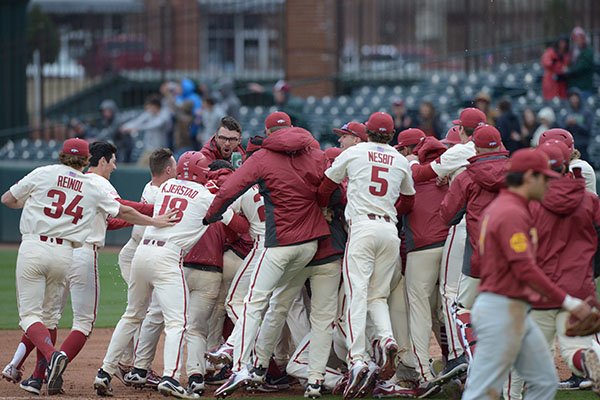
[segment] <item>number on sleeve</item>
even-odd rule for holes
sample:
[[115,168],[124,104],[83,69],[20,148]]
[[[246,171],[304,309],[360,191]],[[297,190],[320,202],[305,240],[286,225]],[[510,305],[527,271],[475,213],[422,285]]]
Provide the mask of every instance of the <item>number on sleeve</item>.
[[371,177],[371,182],[379,185],[380,186],[370,185],[369,187],[369,191],[372,195],[380,197],[384,197],[387,193],[388,187],[388,182],[385,178],[381,177],[380,173],[385,173],[389,172],[389,168],[386,167],[372,166]]
[[178,221],[182,219],[184,210],[188,207],[188,203],[187,199],[169,196],[165,196],[160,210],[159,211],[158,215],[162,215],[166,213],[168,208],[169,209],[177,210],[176,217]]
[[[260,222],[264,222],[266,221],[266,217],[264,203],[262,206],[261,204],[257,210]],[[254,202],[257,203],[261,202],[262,198],[263,197],[259,194],[261,193],[256,193],[253,199],[254,199]]]
[[51,205],[52,208],[46,206],[43,210],[44,214],[50,218],[57,219],[61,217],[63,213],[73,217],[72,223],[76,225],[83,216],[83,208],[77,204],[84,198],[80,195],[77,195],[68,205],[65,210],[64,208],[67,198],[66,194],[62,191],[54,189],[48,191],[47,196],[54,200]]

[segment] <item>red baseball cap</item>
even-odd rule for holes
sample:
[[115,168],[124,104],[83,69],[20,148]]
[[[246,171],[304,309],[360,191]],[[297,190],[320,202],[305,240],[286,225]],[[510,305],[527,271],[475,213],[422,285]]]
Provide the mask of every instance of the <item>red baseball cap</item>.
[[270,129],[276,127],[291,127],[291,120],[288,114],[284,112],[278,111],[272,113],[266,118],[265,123],[265,129]]
[[562,175],[550,169],[550,160],[544,151],[537,149],[526,148],[515,151],[509,159],[506,168],[507,172],[526,172],[530,170],[541,173],[550,178],[557,178]]
[[426,137],[425,133],[421,130],[416,128],[410,128],[400,132],[398,136],[398,142],[397,147],[403,147],[408,146],[415,145],[422,141]]
[[77,138],[73,138],[65,141],[63,144],[62,152],[65,154],[69,154],[81,156],[89,156],[89,144],[84,140]]
[[365,125],[367,130],[382,134],[393,135],[394,131],[394,125],[393,118],[388,113],[382,112],[374,112],[369,118]]
[[486,123],[487,119],[486,115],[480,110],[476,108],[466,108],[461,111],[458,119],[453,121],[453,125],[461,125],[467,128],[476,128],[480,124]]
[[567,165],[570,158],[571,152],[566,145],[562,142],[558,140],[552,139],[541,144],[538,148],[542,151],[549,157],[550,163],[552,167],[564,165]]
[[485,124],[486,125],[481,125],[476,128],[473,134],[473,141],[476,147],[483,148],[494,148],[502,146],[501,136],[500,132],[493,126]]
[[368,136],[366,132],[366,128],[364,124],[354,121],[352,121],[345,124],[340,128],[333,128],[333,132],[340,136],[348,134],[360,138],[364,142],[368,141]]
[[448,130],[448,131],[444,139],[440,141],[444,144],[453,144],[451,145],[463,143],[460,137],[459,126],[455,125]]
[[330,162],[332,162],[341,154],[343,150],[341,148],[335,147],[331,147],[324,150],[325,155]]
[[572,134],[568,131],[564,129],[558,128],[554,128],[546,131],[541,134],[539,141],[539,145],[540,145],[552,139],[560,141],[564,143],[572,152],[574,148],[574,140]]

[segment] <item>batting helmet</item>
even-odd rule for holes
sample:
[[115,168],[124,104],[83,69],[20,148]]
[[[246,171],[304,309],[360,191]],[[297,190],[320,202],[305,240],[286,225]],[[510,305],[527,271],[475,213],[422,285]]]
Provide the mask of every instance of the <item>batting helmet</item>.
[[179,158],[177,166],[177,179],[193,181],[204,185],[207,181],[207,175],[209,168],[210,160],[199,152],[193,151],[186,152]]
[[541,135],[539,141],[539,145],[541,145],[549,140],[554,139],[562,142],[573,152],[574,146],[574,140],[572,134],[568,131],[564,129],[558,128],[554,128],[546,131]]

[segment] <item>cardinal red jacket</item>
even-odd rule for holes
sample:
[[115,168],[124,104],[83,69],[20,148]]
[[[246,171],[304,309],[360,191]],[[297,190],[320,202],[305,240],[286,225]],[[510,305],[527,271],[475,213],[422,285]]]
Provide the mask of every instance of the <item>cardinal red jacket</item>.
[[[552,180],[542,202],[530,202],[529,207],[537,232],[538,240],[537,263],[548,277],[571,296],[582,299],[596,294],[593,273],[593,259],[596,252],[598,236],[596,229],[600,224],[600,202],[598,196],[586,191],[585,179],[574,179],[568,175],[558,179]],[[540,309],[561,308],[561,303],[556,301],[552,302],[535,301],[532,306]]]
[[264,140],[262,147],[244,162],[230,177],[220,189],[206,215],[206,221],[210,223],[219,220],[222,214],[232,202],[254,184],[258,184],[260,192],[264,200],[266,215],[266,230],[265,247],[276,247],[303,243],[325,237],[329,235],[329,227],[316,201],[316,193],[324,174],[326,159],[322,151],[314,147],[315,140],[309,132],[301,128],[293,127],[276,131]]
[[226,244],[230,243],[236,240],[238,236],[235,232],[226,226],[222,222],[218,222],[209,226],[204,234],[186,255],[184,259],[184,266],[186,267],[202,269],[208,267],[216,267],[222,271],[223,266],[223,254],[225,250]]
[[470,158],[468,167],[454,179],[440,207],[440,215],[443,221],[449,225],[458,224],[466,211],[467,234],[468,244],[465,249],[462,272],[466,275],[476,278],[480,277],[480,259],[478,245],[481,215],[485,209],[498,195],[500,189],[504,187],[505,174],[504,170],[508,157],[508,152],[503,151],[481,154]]
[[[214,136],[207,142],[200,151],[204,156],[208,158],[211,162],[215,160],[224,159],[220,152],[216,144],[216,140]],[[234,152],[238,152],[245,159],[245,151],[241,145],[238,145]],[[231,158],[225,160],[232,162]]]

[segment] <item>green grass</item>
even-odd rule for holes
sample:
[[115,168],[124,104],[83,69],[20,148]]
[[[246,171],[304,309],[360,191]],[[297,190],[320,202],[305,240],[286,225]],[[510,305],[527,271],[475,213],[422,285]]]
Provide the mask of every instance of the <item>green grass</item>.
[[[100,279],[101,283],[100,302],[96,325],[98,327],[114,327],[125,309],[126,301],[126,286],[121,276],[117,261],[117,253],[105,251],[100,251],[99,262]],[[16,304],[15,283],[15,267],[17,250],[0,250],[0,302],[3,306],[0,312],[0,329],[18,329],[18,316]],[[556,399],[573,400],[589,400],[598,398],[590,391],[577,391],[575,392],[559,392]],[[65,328],[71,328],[72,316],[70,302],[65,308],[60,327]],[[298,400],[298,396],[269,397],[270,400]],[[324,396],[323,399],[342,399],[338,396]],[[439,395],[432,398],[439,399],[444,399],[444,395]]]
[[[99,262],[100,284],[100,301],[97,318],[96,327],[114,327],[125,309],[127,294],[127,288],[121,276],[117,261],[117,253],[100,250]],[[18,329],[18,315],[16,301],[15,280],[16,250],[0,250],[0,302],[3,306],[0,312],[0,329]],[[70,301],[65,308],[59,327],[64,328],[70,328],[72,323],[72,313]]]

